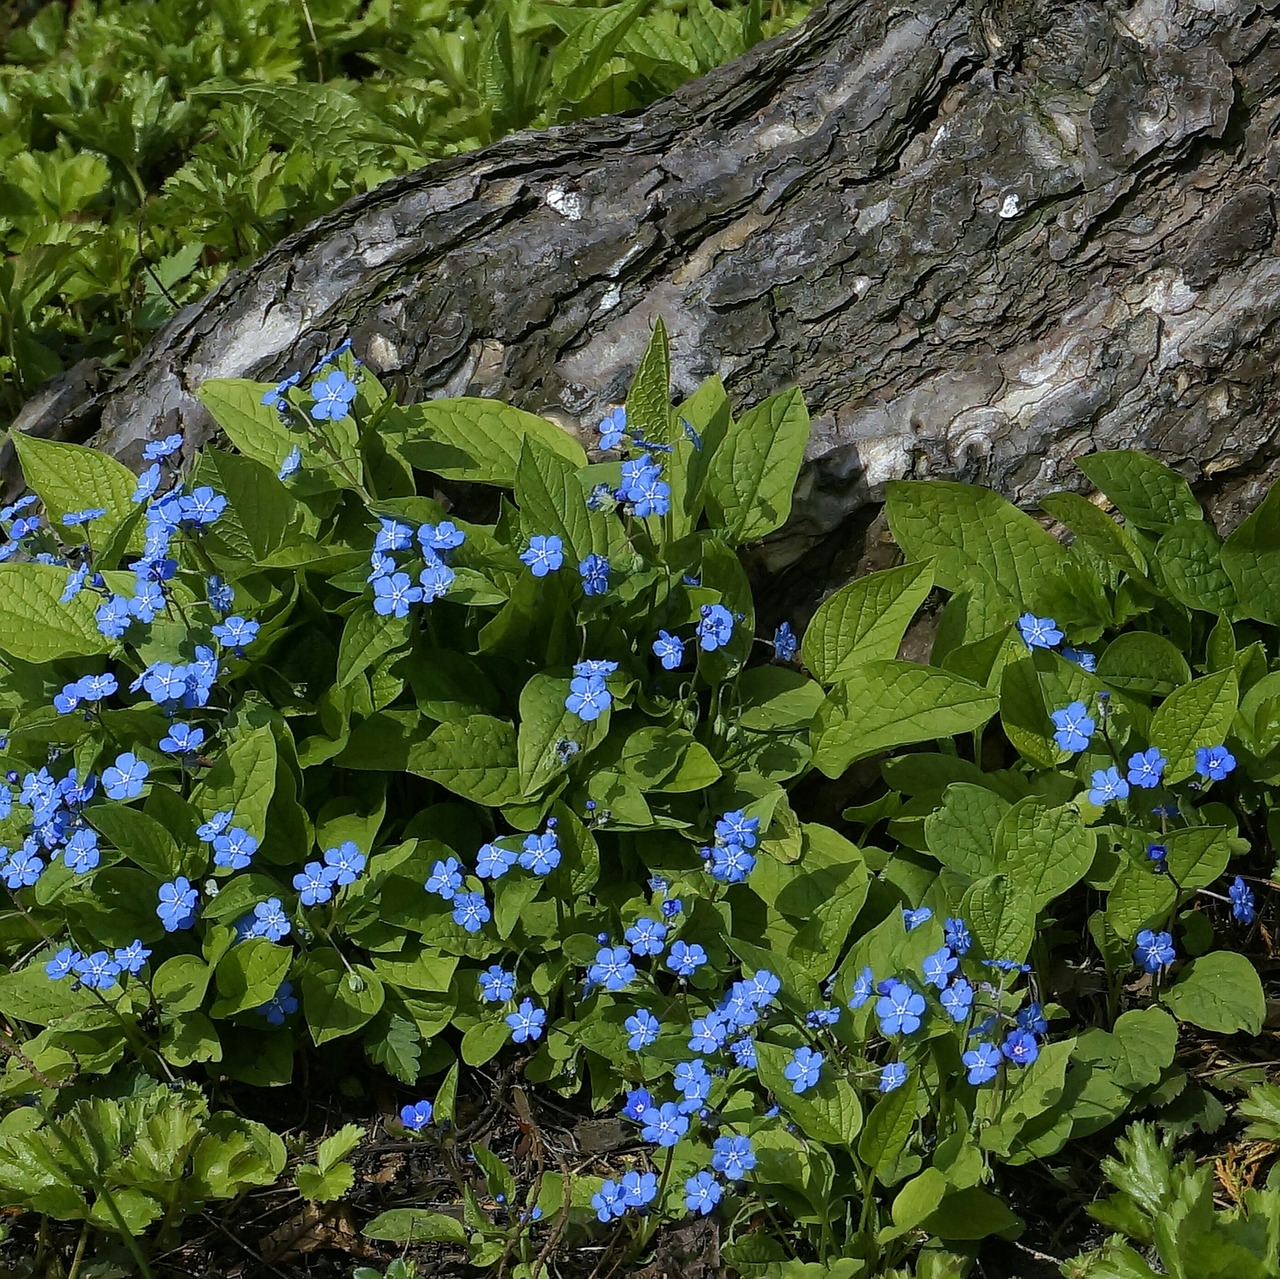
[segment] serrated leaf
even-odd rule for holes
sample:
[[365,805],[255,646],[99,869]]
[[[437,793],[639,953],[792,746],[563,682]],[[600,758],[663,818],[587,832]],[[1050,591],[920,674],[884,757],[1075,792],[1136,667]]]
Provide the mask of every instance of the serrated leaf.
[[552,77],[568,101],[577,102],[586,97],[594,87],[602,70],[613,56],[630,28],[647,4],[649,0],[632,0],[624,4],[612,4],[595,12],[556,48],[552,68]]
[[814,762],[828,777],[839,777],[854,761],[897,746],[951,736],[980,727],[990,719],[999,704],[995,695],[978,685],[937,669],[899,661],[873,661],[851,668],[828,695],[815,724]]
[[328,1170],[354,1150],[365,1135],[364,1129],[355,1124],[347,1124],[320,1143],[317,1156],[318,1166],[323,1170]]
[[306,1199],[316,1202],[327,1203],[342,1198],[351,1188],[354,1182],[354,1169],[350,1163],[341,1163],[323,1170],[313,1165],[300,1165],[295,1173],[295,1183],[300,1194]]
[[416,1083],[420,1074],[422,1039],[415,1024],[407,1018],[392,1013],[383,1033],[377,1035],[371,1040],[366,1037],[366,1045],[371,1060],[405,1084],[412,1085]]
[[896,659],[904,632],[933,586],[933,566],[928,560],[873,573],[848,583],[821,604],[805,631],[802,646],[804,662],[822,683],[834,683],[861,661]]
[[582,447],[568,433],[547,420],[495,400],[465,397],[430,400],[396,411],[405,433],[395,447],[412,465],[449,479],[461,479],[514,489],[524,437],[531,437],[578,470],[588,463]]
[[743,414],[730,428],[711,458],[707,478],[707,498],[710,509],[721,520],[727,539],[737,545],[756,540],[782,526],[790,516],[794,492],[809,435],[810,422],[800,389],[794,388],[773,396]]

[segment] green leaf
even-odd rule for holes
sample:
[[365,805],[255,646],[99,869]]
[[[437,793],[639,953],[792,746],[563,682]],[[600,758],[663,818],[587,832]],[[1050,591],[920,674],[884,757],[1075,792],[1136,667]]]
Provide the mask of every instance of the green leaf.
[[730,541],[738,545],[758,539],[782,526],[790,516],[794,491],[809,435],[809,416],[799,389],[795,388],[771,397],[742,415],[731,427],[710,460],[707,485],[708,505]]
[[536,535],[560,537],[564,546],[567,571],[573,571],[590,553],[607,554],[610,534],[603,512],[589,512],[577,468],[533,439],[525,438],[517,469],[515,488],[522,530],[526,541]]
[[925,819],[924,832],[929,853],[948,868],[973,880],[993,874],[997,868],[995,846],[996,834],[1004,817],[1010,810],[1009,802],[988,788],[970,783],[953,783],[946,788],[940,806]]
[[460,1050],[463,1062],[468,1066],[477,1067],[484,1065],[494,1057],[510,1039],[510,1029],[502,1019],[481,1021],[470,1027],[463,1035]]
[[616,3],[593,12],[585,22],[556,49],[551,69],[552,78],[569,102],[578,102],[587,97],[634,22],[647,5],[649,0],[631,0],[631,3]]
[[871,661],[851,668],[829,694],[815,725],[814,763],[829,777],[839,777],[854,761],[905,744],[948,737],[983,726],[997,710],[997,696],[978,685],[938,669],[897,661]]
[[192,804],[207,817],[226,808],[234,811],[234,824],[243,827],[261,842],[265,835],[267,813],[275,788],[278,757],[275,736],[270,726],[265,724],[234,736],[192,795]]
[[526,684],[520,695],[520,722],[517,745],[519,775],[523,793],[532,798],[557,775],[564,773],[578,756],[562,760],[556,748],[563,742],[576,742],[583,752],[588,752],[607,735],[611,712],[608,708],[595,721],[585,721],[565,707],[570,691],[570,680],[556,678],[542,673],[533,676]]
[[[93,546],[100,550],[107,546],[119,528],[137,509],[131,499],[138,482],[134,474],[114,457],[91,447],[43,439],[14,430],[9,433],[28,485],[43,501],[48,518],[63,539],[68,540],[81,536],[86,527]],[[75,531],[62,524],[65,515],[91,508],[106,509],[106,515]]]
[[998,874],[977,880],[964,894],[960,912],[987,957],[994,959],[1007,959],[1019,963],[1025,959],[1034,936],[1036,911],[1022,889],[1010,875]]
[[1134,576],[1145,577],[1147,569],[1145,557],[1128,531],[1086,498],[1077,493],[1065,491],[1047,495],[1039,500],[1041,507],[1070,529],[1080,541],[1111,565]]
[[1192,608],[1235,615],[1240,611],[1239,595],[1226,566],[1227,552],[1213,528],[1202,519],[1176,521],[1160,539],[1156,551],[1156,561],[1165,584],[1174,598]]
[[380,1010],[384,999],[384,989],[381,981],[371,968],[356,964],[350,972],[336,951],[328,948],[311,950],[302,969],[303,1009],[316,1046],[358,1031]]
[[666,444],[674,442],[671,410],[669,344],[664,322],[660,316],[655,321],[653,332],[638,366],[626,399],[627,434],[653,443]]
[[1077,465],[1094,486],[1105,494],[1124,516],[1127,522],[1139,528],[1163,533],[1179,520],[1202,520],[1203,513],[1187,482],[1179,475],[1147,455],[1133,450],[1101,451],[1076,460]]
[[[1234,585],[1241,615],[1274,624],[1280,621],[1280,485],[1273,484],[1263,501],[1233,532],[1222,548],[1221,563]],[[1213,611],[1229,611],[1219,607]]]
[[187,1013],[200,1008],[213,970],[197,955],[176,955],[163,962],[154,974],[152,990],[157,1001],[167,1013]]
[[1086,827],[1074,805],[1055,807],[1038,798],[1030,797],[1018,802],[1005,814],[996,832],[994,858],[1016,892],[1029,898],[1032,914],[1039,911],[1084,877],[1095,857],[1097,842],[1094,833]]
[[[407,1018],[391,1013],[382,1032],[366,1035],[365,1043],[371,1060],[407,1085],[416,1084],[421,1072],[422,1039],[415,1024]],[[382,1017],[388,1017],[384,1010]]]
[[6,562],[0,564],[0,652],[30,663],[45,663],[68,657],[89,656],[109,653],[119,642],[105,638],[97,629],[95,611],[101,597],[84,589],[65,605],[60,602],[69,574],[68,569],[51,565]]
[[370,599],[362,596],[346,619],[340,643],[337,667],[337,688],[344,687],[390,652],[408,644],[411,637],[413,622],[412,616],[397,618],[392,614],[382,615],[376,612]]
[[269,1002],[276,994],[289,970],[294,952],[289,948],[263,938],[250,938],[229,950],[216,965],[215,977],[219,998],[215,1000],[210,1010],[212,1017],[220,1018],[255,1009]]
[[805,631],[802,646],[803,659],[816,678],[824,684],[835,683],[862,661],[896,659],[905,630],[932,588],[934,576],[930,561],[908,564],[855,579],[823,601]]
[[259,565],[281,547],[297,508],[296,502],[276,475],[276,470],[248,457],[219,450],[207,450],[200,458],[199,481],[210,485],[227,498],[227,507],[209,533],[233,554]]
[[1182,781],[1193,773],[1196,749],[1224,744],[1236,712],[1238,687],[1234,667],[1208,675],[1176,690],[1162,703],[1153,716],[1149,734],[1150,744],[1159,747],[1168,762],[1164,777],[1165,785]]
[[1111,1070],[1116,1083],[1134,1092],[1157,1083],[1163,1071],[1173,1062],[1178,1036],[1177,1025],[1173,1018],[1161,1008],[1152,1006],[1144,1009],[1132,1009],[1122,1014],[1114,1024],[1111,1034],[1115,1050]]
[[299,1192],[304,1198],[315,1202],[328,1203],[342,1198],[352,1187],[354,1180],[354,1170],[351,1164],[344,1162],[322,1171],[318,1166],[306,1164],[298,1166],[295,1176],[295,1183]]
[[779,1045],[759,1041],[756,1046],[760,1079],[775,1095],[779,1103],[810,1139],[829,1145],[852,1147],[862,1127],[862,1112],[857,1093],[847,1079],[838,1076],[830,1061],[824,1062],[818,1083],[801,1094],[796,1094],[784,1072],[792,1057],[792,1050]]
[[395,447],[414,466],[448,479],[461,479],[514,489],[524,438],[532,438],[579,470],[587,464],[586,456],[580,444],[564,430],[545,419],[494,400],[464,397],[453,399],[433,399],[396,411],[403,419],[406,436]]
[[1155,696],[1166,697],[1192,679],[1191,670],[1180,649],[1163,636],[1145,631],[1129,631],[1114,639],[1098,659],[1096,671],[1099,678],[1114,689],[1141,697]]
[[737,722],[744,728],[756,731],[790,731],[807,727],[823,703],[824,695],[820,686],[797,671],[784,667],[769,665],[751,668],[741,673],[737,681]]
[[[978,590],[998,604],[1001,621],[1013,621],[1036,585],[1064,564],[1065,549],[1037,522],[995,492],[978,486],[942,481],[892,481],[888,486],[885,511],[895,539],[913,561],[935,556],[936,583],[953,592]],[[984,638],[974,633],[969,639]]]
[[519,773],[516,731],[508,722],[484,715],[474,715],[438,726],[426,741],[414,749],[410,761],[410,771],[438,782],[447,789],[481,804],[499,806],[519,800],[523,794]]
[[89,823],[137,865],[151,874],[159,881],[170,880],[183,872],[182,858],[170,832],[158,821],[139,810],[120,804],[95,804],[85,809],[84,814]]
[[920,1071],[911,1070],[905,1083],[879,1100],[868,1116],[858,1144],[859,1160],[876,1172],[882,1172],[894,1166],[905,1147],[915,1122]]
[[1247,957],[1234,952],[1216,951],[1192,961],[1180,974],[1177,983],[1165,994],[1165,1003],[1179,1019],[1214,1033],[1259,1035],[1266,1015],[1266,1002],[1257,970]]
[[462,1222],[454,1218],[422,1209],[402,1208],[383,1212],[363,1228],[362,1233],[368,1238],[400,1243],[443,1242],[467,1248],[468,1236]]

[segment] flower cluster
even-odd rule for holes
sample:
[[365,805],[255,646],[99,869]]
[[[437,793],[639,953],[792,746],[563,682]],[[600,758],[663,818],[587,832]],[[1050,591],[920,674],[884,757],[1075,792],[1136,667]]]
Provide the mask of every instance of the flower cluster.
[[[407,617],[412,604],[431,603],[447,594],[457,575],[449,563],[452,553],[465,542],[466,534],[449,520],[437,524],[423,523],[416,528],[387,517],[381,517],[371,557],[371,571],[367,579],[373,586],[373,604],[375,612],[382,616]],[[415,582],[400,566],[393,552],[414,551],[414,561],[423,563]]]

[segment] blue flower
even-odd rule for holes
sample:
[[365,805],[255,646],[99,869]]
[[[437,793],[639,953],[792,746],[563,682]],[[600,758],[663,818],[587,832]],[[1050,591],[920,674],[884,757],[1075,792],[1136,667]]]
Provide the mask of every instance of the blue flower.
[[357,386],[343,371],[334,370],[324,378],[315,380],[309,388],[309,394],[316,400],[309,411],[314,420],[338,420],[348,415],[348,407],[357,395]]
[[605,1179],[600,1188],[591,1198],[591,1206],[595,1209],[598,1221],[605,1222],[624,1216],[627,1208],[625,1193],[621,1184],[610,1179]]
[[903,908],[903,920],[908,932],[912,931],[931,918],[933,913],[930,907],[922,907],[914,909]]
[[82,828],[72,835],[64,850],[64,860],[67,866],[78,874],[85,874],[97,867],[100,859],[100,852],[97,845],[98,835],[94,829]]
[[67,947],[61,949],[45,965],[46,974],[52,980],[61,980],[70,974],[83,957],[79,951]]
[[286,480],[299,469],[301,462],[301,453],[299,447],[295,444],[291,449],[282,463],[276,476],[282,482]]
[[670,511],[670,486],[655,474],[646,474],[631,487],[629,494],[636,516],[643,518],[653,515],[664,516]]
[[781,990],[781,982],[778,976],[767,970],[759,969],[748,983],[748,990],[753,1001],[760,1007],[766,1007]]
[[794,1050],[791,1062],[784,1069],[784,1077],[792,1082],[793,1090],[797,1095],[802,1093],[817,1083],[824,1058],[823,1054],[814,1051],[805,1045]]
[[152,952],[143,945],[141,939],[135,939],[128,947],[118,948],[114,951],[114,959],[121,970],[135,976],[141,971]]
[[609,991],[617,991],[625,988],[636,977],[636,970],[631,960],[631,950],[625,946],[601,948],[597,953],[595,961],[588,969],[588,979],[591,983],[602,985]]
[[210,842],[218,835],[227,829],[234,816],[234,810],[222,810],[211,817],[197,829],[197,835],[202,842]]
[[238,616],[229,616],[224,622],[212,627],[212,633],[225,646],[234,648],[238,656],[245,647],[255,639],[260,628],[259,622]]
[[724,1019],[718,1012],[713,1011],[693,1019],[690,1027],[691,1033],[688,1043],[689,1050],[700,1053],[717,1051],[725,1045],[728,1035],[728,1027]]
[[482,892],[457,893],[453,900],[452,919],[470,933],[477,933],[484,924],[490,920],[492,915]]
[[618,448],[626,429],[626,411],[625,406],[614,406],[597,427],[600,438],[598,445],[600,450],[606,451]]
[[167,932],[188,928],[195,922],[198,892],[185,877],[180,876],[161,886],[158,893],[158,904],[156,912]]
[[1233,917],[1239,922],[1246,925],[1251,924],[1255,917],[1255,898],[1252,890],[1240,875],[1236,875],[1233,882],[1229,888],[1228,893],[1232,906]]
[[554,536],[535,536],[531,538],[529,547],[519,555],[520,560],[528,566],[535,577],[541,578],[561,568],[563,561],[563,544],[561,538]]
[[729,1050],[733,1055],[738,1066],[748,1069],[755,1070],[758,1066],[758,1060],[754,1040],[748,1036],[736,1041],[729,1046]]
[[132,616],[129,607],[129,601],[120,595],[113,594],[109,599],[98,605],[95,611],[95,619],[97,628],[101,634],[108,638],[115,639],[121,638],[129,627]]
[[738,883],[745,881],[756,865],[756,858],[737,843],[730,843],[723,846],[718,845],[702,851],[710,853],[709,872],[713,878],[721,882]]
[[664,923],[648,917],[642,917],[634,924],[625,930],[624,936],[637,956],[660,955],[665,947],[665,940],[669,927]]
[[406,572],[396,572],[389,575],[379,576],[374,582],[374,595],[373,606],[376,613],[381,616],[394,616],[401,619],[407,617],[410,605],[422,601],[423,595],[421,587],[414,585]]
[[961,1023],[968,1017],[975,996],[974,989],[966,979],[960,978],[940,993],[940,1000],[944,1009],[955,1023]]
[[552,830],[541,835],[531,834],[525,837],[518,860],[521,867],[539,876],[546,876],[559,865],[561,858],[557,834]]
[[689,1119],[681,1113],[675,1102],[665,1102],[655,1110],[651,1107],[647,1110],[642,1131],[642,1138],[661,1147],[673,1147],[689,1129]]
[[258,841],[251,833],[238,825],[226,833],[215,837],[212,842],[214,850],[213,861],[215,866],[237,870],[247,869],[258,848]]
[[573,668],[573,675],[579,678],[606,677],[617,671],[619,663],[604,659],[586,659],[575,664]]
[[638,1051],[652,1044],[657,1038],[661,1028],[658,1020],[649,1010],[641,1008],[625,1020],[624,1027],[629,1035],[628,1046],[633,1051]]
[[166,753],[177,754],[189,754],[199,750],[204,741],[205,735],[203,728],[195,727],[179,722],[175,722],[170,725],[168,734],[159,740],[159,748]]
[[1096,656],[1091,652],[1068,647],[1064,647],[1061,651],[1061,656],[1079,666],[1086,671],[1091,673],[1096,670]]
[[689,1114],[701,1108],[710,1091],[712,1080],[701,1057],[692,1061],[679,1063],[672,1074],[675,1087],[682,1093],[682,1100],[678,1103],[678,1109],[685,1114]]
[[485,843],[477,853],[476,875],[481,878],[499,879],[517,862],[517,854],[494,843]]
[[145,460],[154,461],[165,458],[176,452],[182,447],[183,437],[181,433],[174,433],[159,441],[148,442],[143,448],[143,456]]
[[811,1010],[806,1013],[806,1025],[813,1029],[819,1029],[836,1024],[839,1020],[841,1011],[840,1007],[824,1007]]
[[63,526],[72,527],[91,522],[101,518],[107,513],[105,508],[89,508],[81,511],[69,513],[63,516]]
[[43,860],[36,854],[34,841],[28,839],[21,848],[12,853],[4,863],[2,872],[6,884],[11,890],[32,886],[37,882],[45,867]]
[[1053,618],[1038,618],[1029,612],[1018,618],[1017,625],[1022,637],[1028,648],[1044,647],[1051,648],[1059,644],[1064,637],[1058,626]]
[[133,754],[127,752],[118,755],[113,766],[109,766],[103,771],[102,778],[105,792],[108,798],[115,800],[133,799],[139,796],[142,792],[144,782],[149,773],[149,766]]
[[993,1044],[983,1041],[976,1044],[974,1048],[964,1053],[962,1059],[964,1065],[968,1068],[967,1081],[972,1085],[981,1085],[995,1078],[1001,1059],[1000,1050]]
[[338,886],[345,886],[355,881],[366,865],[366,857],[361,853],[354,841],[345,840],[339,846],[326,849],[323,855],[326,865]]
[[1035,1061],[1040,1048],[1034,1035],[1024,1030],[1014,1030],[1006,1038],[1001,1046],[1002,1055],[1015,1065],[1026,1066]]
[[644,1087],[627,1092],[627,1097],[621,1112],[624,1117],[640,1123],[653,1105],[651,1094]]
[[288,1015],[297,1011],[299,1006],[297,998],[293,994],[293,987],[290,982],[284,981],[274,996],[266,1003],[258,1007],[255,1011],[264,1016],[271,1025],[282,1025]]
[[924,958],[922,965],[922,971],[926,981],[941,990],[947,986],[951,974],[957,969],[959,961],[946,946]]
[[608,592],[609,584],[610,563],[606,558],[593,553],[579,563],[579,571],[582,581],[584,592],[587,596],[603,595]]
[[722,1188],[711,1172],[703,1170],[686,1179],[684,1188],[686,1209],[704,1216],[709,1214],[721,1199],[723,1194]]
[[1093,771],[1089,796],[1090,802],[1100,807],[1115,799],[1125,799],[1129,793],[1129,783],[1121,778],[1118,770],[1114,765],[1104,770],[1100,769]]
[[407,1104],[401,1108],[399,1117],[403,1126],[410,1131],[416,1132],[427,1126],[432,1122],[433,1112],[433,1106],[430,1101],[424,1099],[412,1104]]
[[697,943],[690,944],[677,940],[672,946],[669,953],[666,966],[680,977],[687,977],[708,960],[705,950]]
[[1035,1035],[1045,1035],[1048,1030],[1048,1022],[1044,1015],[1043,1006],[1038,1002],[1032,1002],[1026,1007],[1020,1010],[1017,1015],[1017,1025],[1019,1029]]
[[161,468],[157,462],[144,472],[139,478],[130,500],[135,504],[139,504],[151,498],[158,488],[161,477]]
[[727,812],[716,822],[715,833],[718,839],[727,842],[734,841],[746,848],[754,848],[757,843],[760,817],[747,817],[742,809]]
[[1051,717],[1057,730],[1054,735],[1055,741],[1060,749],[1071,752],[1077,752],[1086,749],[1096,728],[1096,721],[1088,715],[1085,703],[1076,700],[1063,709],[1051,711]]
[[1133,754],[1128,761],[1127,781],[1130,785],[1142,788],[1153,788],[1159,785],[1167,763],[1158,748],[1151,747],[1145,751]]
[[521,1001],[518,1010],[506,1016],[505,1021],[512,1030],[512,1041],[518,1044],[541,1038],[546,1016],[545,1010],[534,1005],[526,998]]
[[226,583],[217,575],[211,575],[206,581],[206,594],[208,602],[212,610],[221,616],[225,616],[230,610],[234,602],[234,589]]
[[458,859],[451,857],[444,861],[435,861],[430,874],[424,885],[425,890],[437,895],[446,901],[451,901],[464,882]]
[[89,563],[84,563],[77,569],[69,573],[64,590],[59,601],[64,604],[75,598],[83,588],[89,572]]
[[874,991],[875,981],[872,969],[868,966],[863,969],[854,980],[851,997],[848,1002],[849,1009],[858,1010],[867,1003]]
[[659,638],[652,644],[652,650],[659,659],[664,669],[669,670],[674,670],[681,664],[684,654],[684,645],[683,641],[664,630],[659,630]]
[[200,486],[188,495],[183,495],[178,502],[179,518],[182,525],[193,527],[202,527],[216,522],[226,508],[227,500],[225,496],[217,493],[209,486]]
[[891,1092],[904,1084],[908,1076],[908,1067],[902,1062],[893,1062],[885,1065],[882,1071],[877,1089],[883,1094]]
[[263,902],[257,903],[254,907],[255,922],[253,926],[255,935],[276,942],[281,941],[291,930],[290,921],[284,912],[281,899],[272,897]]
[[783,621],[775,630],[773,641],[776,659],[783,662],[792,662],[797,652],[800,644],[788,621]]
[[1212,781],[1222,781],[1236,766],[1236,759],[1227,749],[1225,745],[1197,748],[1195,756],[1195,769],[1200,776]]
[[881,1033],[887,1036],[895,1034],[912,1034],[919,1028],[926,1005],[924,997],[904,982],[893,980],[887,992],[878,999],[876,1005],[876,1015],[879,1020]]
[[579,676],[571,680],[569,694],[564,703],[565,708],[585,722],[594,721],[611,705],[612,697],[602,676]]
[[696,633],[701,648],[705,651],[714,651],[728,644],[732,636],[734,624],[733,616],[728,609],[719,604],[701,606],[700,619],[696,627]]
[[1134,961],[1149,973],[1155,973],[1172,962],[1177,957],[1171,933],[1164,931],[1156,932],[1148,928],[1139,932],[1136,939],[1137,944],[1134,953]]
[[504,969],[499,964],[494,964],[479,974],[478,979],[482,999],[486,1002],[505,1003],[513,997],[517,978],[514,973]]
[[303,871],[293,876],[292,885],[299,892],[301,905],[308,906],[325,903],[331,900],[333,893],[332,881],[323,865],[316,860],[306,864]]
[[745,1136],[724,1136],[716,1138],[713,1144],[712,1167],[723,1174],[728,1180],[739,1180],[756,1166],[756,1158],[750,1137]]
[[958,955],[965,956],[972,947],[972,937],[963,919],[949,917],[945,920],[944,929],[944,938],[948,946]]
[[120,965],[115,962],[106,950],[93,953],[78,960],[74,967],[77,978],[85,987],[101,989],[108,988],[116,984],[121,970]]

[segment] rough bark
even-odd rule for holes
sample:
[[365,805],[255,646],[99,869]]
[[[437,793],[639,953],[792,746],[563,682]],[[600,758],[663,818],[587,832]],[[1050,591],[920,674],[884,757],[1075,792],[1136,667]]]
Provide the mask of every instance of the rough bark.
[[639,114],[518,136],[388,183],[301,230],[167,326],[132,367],[61,426],[138,465],[143,442],[182,426],[197,443],[211,430],[192,393],[206,377],[283,375],[349,334],[363,358],[408,400],[465,393],[501,396],[585,432],[623,392],[658,314],[671,331],[675,385],[682,394],[715,372],[743,404],[798,382],[815,421],[796,519],[764,552],[771,567],[789,562],[875,498],[891,477],[954,476],[991,484],[1023,502],[1051,488],[1082,485],[1071,459],[1096,448],[1143,446],[1204,485],[1223,523],[1234,524],[1278,471],[1280,269],[1273,190],[1280,163],[1280,4],[1232,0],[1147,0],[1128,6],[1052,0],[832,0],[804,25]]

